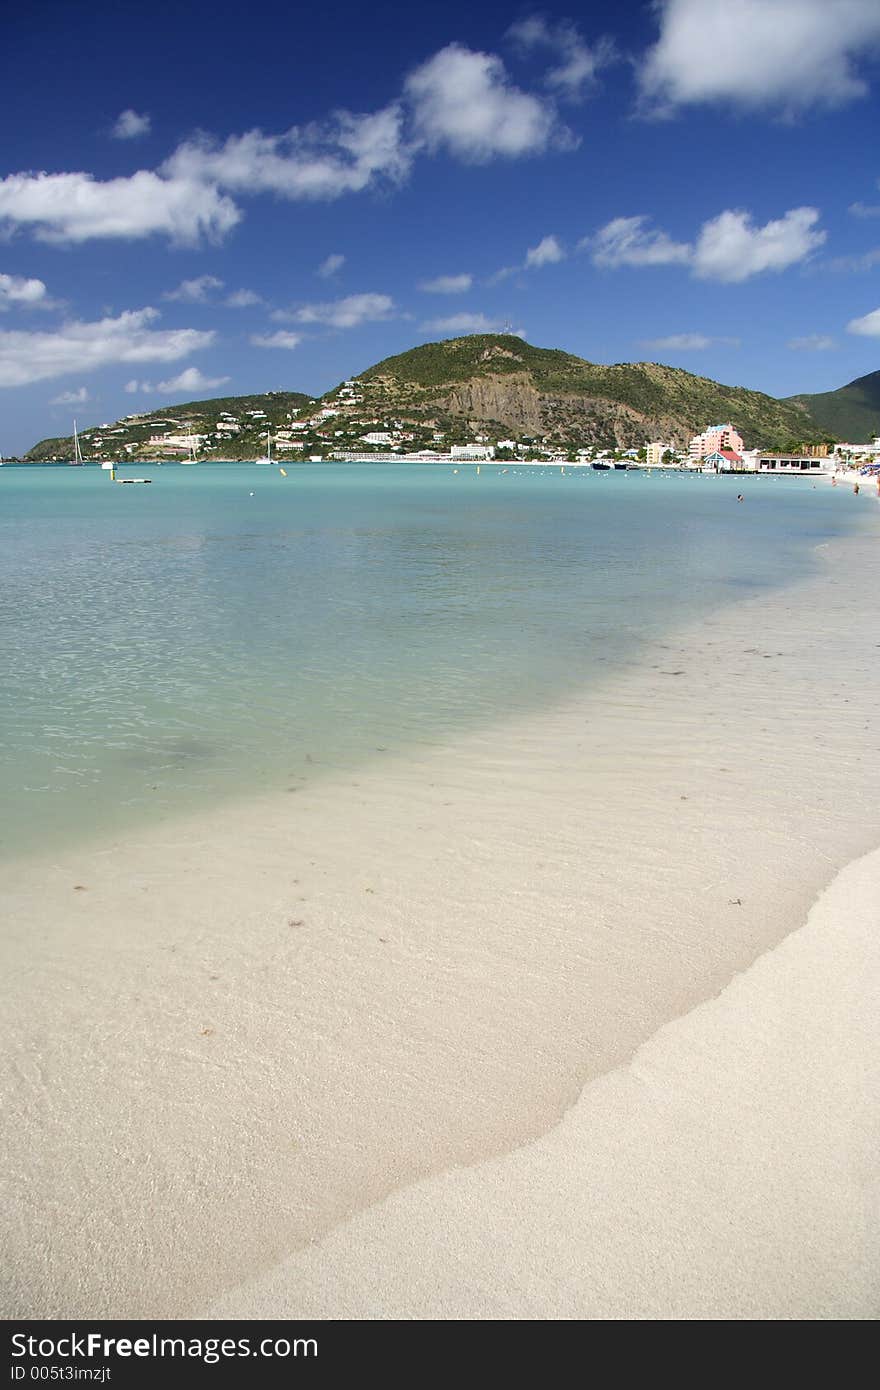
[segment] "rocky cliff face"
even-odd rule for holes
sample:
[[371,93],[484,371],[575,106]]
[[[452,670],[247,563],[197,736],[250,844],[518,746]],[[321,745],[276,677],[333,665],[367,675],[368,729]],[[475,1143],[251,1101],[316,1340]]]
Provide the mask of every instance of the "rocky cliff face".
[[484,431],[500,425],[514,437],[566,439],[575,435],[587,444],[615,446],[625,448],[640,446],[646,438],[661,438],[668,442],[685,446],[696,428],[669,414],[661,413],[650,414],[602,397],[539,392],[527,372],[479,378],[454,387],[448,394],[436,394],[433,404],[454,416],[464,418],[475,431]]
[[[89,458],[108,456],[149,457],[156,428],[199,433],[205,457],[250,458],[263,453],[265,430],[290,425],[294,415],[306,429],[299,437],[306,453],[359,448],[368,431],[396,431],[414,450],[433,446],[438,437],[461,441],[470,435],[533,440],[567,450],[587,446],[633,448],[655,438],[680,447],[710,422],[732,420],[749,446],[792,447],[792,442],[823,439],[833,424],[820,428],[804,404],[826,399],[812,396],[784,402],[747,388],[729,386],[654,362],[595,364],[558,349],[538,348],[515,336],[483,334],[425,344],[375,364],[316,401],[300,393],[287,392],[193,402],[118,421],[114,427],[80,431]],[[847,398],[846,428],[851,429],[853,400],[861,408],[862,429],[876,433],[880,375],[876,373],[831,396]],[[71,439],[47,439],[27,455],[34,460],[72,456]],[[230,435],[229,420],[234,419],[239,428]]]
[[522,434],[533,436],[546,432],[544,401],[526,372],[512,375],[484,377],[472,380],[453,389],[442,403],[451,415],[467,418],[476,428],[491,422],[499,422],[515,436]]
[[729,386],[674,368],[651,362],[596,364],[557,349],[541,349],[510,335],[477,335],[427,344],[382,361],[357,378],[372,412],[424,420],[434,414],[468,425],[478,432],[545,439],[566,447],[595,444],[637,447],[647,438],[659,438],[679,446],[712,421],[732,420],[749,445],[789,447],[789,442],[816,437],[816,428],[805,410],[748,388]]

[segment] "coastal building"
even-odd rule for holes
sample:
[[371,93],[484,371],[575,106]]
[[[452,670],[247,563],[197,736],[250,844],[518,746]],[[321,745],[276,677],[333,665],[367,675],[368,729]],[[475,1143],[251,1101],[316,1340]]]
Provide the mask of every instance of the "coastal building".
[[187,452],[194,448],[199,449],[207,438],[206,434],[194,434],[176,435],[172,434],[151,436],[147,441],[147,445],[154,450],[164,450],[174,452]]
[[693,460],[705,459],[708,455],[724,450],[731,450],[738,454],[742,453],[745,442],[729,421],[728,423],[708,426],[702,433],[692,438],[688,448],[689,457]]
[[485,460],[494,458],[495,450],[492,445],[476,445],[452,446],[450,452],[450,458],[460,460]]
[[393,452],[334,449],[327,456],[334,461],[380,463],[398,463],[414,456]]
[[722,449],[705,456],[702,461],[702,471],[709,471],[726,472],[733,471],[743,471],[744,467],[743,455],[729,449]]
[[876,436],[871,444],[853,444],[846,442],[840,442],[834,446],[834,454],[839,459],[847,459],[851,460],[872,458],[880,453],[880,436]]
[[387,445],[391,443],[392,439],[391,433],[383,431],[372,431],[360,437],[364,442],[379,445]]
[[834,471],[834,460],[830,458],[815,458],[805,455],[778,455],[760,454],[757,461],[757,472],[785,475],[830,472]]
[[662,464],[664,454],[668,451],[672,451],[672,446],[661,441],[651,441],[646,444],[646,465],[652,467],[659,466]]

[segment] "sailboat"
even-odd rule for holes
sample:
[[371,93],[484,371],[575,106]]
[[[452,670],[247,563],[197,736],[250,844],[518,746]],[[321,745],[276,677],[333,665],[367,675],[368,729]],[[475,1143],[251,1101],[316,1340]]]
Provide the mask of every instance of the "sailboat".
[[267,455],[254,461],[259,465],[271,465],[275,463],[271,455],[272,442],[271,431],[267,431]]
[[195,437],[191,435],[189,438],[189,457],[180,461],[182,466],[188,466],[197,464]]
[[69,461],[69,466],[83,466],[84,462],[78,436],[76,420],[74,419],[73,425],[74,453],[74,460]]

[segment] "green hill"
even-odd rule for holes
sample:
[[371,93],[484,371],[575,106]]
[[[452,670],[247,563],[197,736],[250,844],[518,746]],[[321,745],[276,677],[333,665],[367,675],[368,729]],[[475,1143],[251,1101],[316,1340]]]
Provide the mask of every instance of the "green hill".
[[[311,397],[299,392],[271,392],[266,394],[223,398],[189,402],[126,417],[112,424],[88,427],[78,432],[84,459],[145,459],[163,456],[164,450],[151,441],[165,435],[199,435],[198,456],[206,458],[253,458],[265,453],[265,436],[268,429],[276,430],[289,423],[291,418],[313,403]],[[74,458],[74,442],[72,436],[43,439],[25,455],[26,461],[39,462]]]
[[[806,398],[782,401],[746,388],[726,386],[683,370],[654,363],[597,365],[563,351],[535,347],[514,336],[483,334],[426,344],[384,360],[316,400],[295,391],[190,402],[84,430],[80,436],[85,459],[142,459],[183,456],[189,436],[198,435],[198,458],[250,459],[264,454],[267,429],[276,436],[279,453],[291,458],[394,447],[404,453],[474,441],[478,435],[496,443],[507,438],[565,449],[591,447],[630,449],[654,438],[681,447],[709,424],[731,420],[749,447],[785,448],[826,438],[830,428],[805,407]],[[73,457],[73,440],[68,437],[41,440],[25,457],[34,462]],[[380,436],[372,447],[363,441],[368,434]]]
[[853,443],[867,443],[880,434],[880,370],[852,381],[843,387],[831,392],[799,395],[789,398],[791,403],[804,409],[816,425],[843,440]]
[[474,428],[493,435],[499,428],[517,437],[540,437],[571,444],[628,447],[640,446],[646,438],[658,438],[682,445],[707,424],[730,420],[737,426],[748,446],[787,447],[792,443],[818,440],[825,433],[800,406],[743,388],[726,386],[680,369],[653,363],[597,365],[562,351],[537,348],[511,335],[478,335],[423,345],[378,363],[357,378],[372,409],[418,417],[466,419]]

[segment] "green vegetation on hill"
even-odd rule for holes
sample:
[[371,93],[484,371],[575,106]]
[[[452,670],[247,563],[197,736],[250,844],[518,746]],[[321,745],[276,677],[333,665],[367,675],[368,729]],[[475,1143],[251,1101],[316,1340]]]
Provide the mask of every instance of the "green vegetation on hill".
[[560,380],[564,379],[566,370],[583,364],[580,359],[561,350],[536,348],[514,335],[471,335],[470,336],[425,344],[380,362],[361,374],[358,380],[367,381],[384,376],[393,376],[402,381],[425,387],[467,380],[478,375],[522,372],[524,367],[537,375],[548,376],[551,364]]
[[[272,392],[265,394],[193,401],[127,417],[112,424],[88,427],[78,432],[84,459],[144,459],[151,456],[150,438],[162,433],[203,435],[198,455],[207,458],[251,458],[265,452],[265,434],[268,429],[276,430],[289,422],[291,416],[312,404],[312,398],[299,392]],[[74,443],[72,436],[43,439],[25,455],[26,461],[35,462],[73,459]],[[224,415],[232,417],[242,426],[238,432],[223,436],[221,419]]]
[[838,390],[823,393],[799,395],[789,398],[790,402],[804,409],[819,428],[851,443],[867,443],[880,434],[880,370],[852,381]]
[[[533,428],[552,434],[558,422],[573,443],[613,443],[630,448],[643,442],[646,436],[672,439],[680,444],[710,423],[733,421],[749,446],[786,447],[793,442],[818,441],[825,432],[797,405],[740,387],[729,387],[680,369],[653,363],[597,365],[562,351],[537,348],[511,335],[476,335],[469,337],[427,344],[375,364],[357,379],[368,387],[381,387],[382,404],[388,411],[396,406],[426,409],[454,404],[461,385],[493,379],[498,384],[494,423],[516,432],[521,423],[516,417],[531,413]],[[531,411],[524,412],[525,396],[538,394]],[[522,388],[517,402],[517,383]]]
[[[784,401],[655,363],[594,364],[564,351],[536,347],[512,335],[482,334],[425,344],[382,361],[315,400],[301,393],[287,392],[189,402],[83,430],[80,436],[85,459],[142,459],[181,456],[181,436],[199,435],[198,458],[251,459],[264,454],[267,429],[276,437],[279,457],[325,457],[344,451],[412,452],[483,440],[514,440],[553,451],[586,448],[633,450],[652,438],[680,448],[707,425],[731,421],[749,447],[787,449],[827,439],[829,432],[862,437],[815,411],[812,403],[846,397],[849,410],[857,401],[864,412],[864,438],[878,427],[872,400],[880,412],[880,372],[825,397],[799,397]],[[25,458],[33,462],[72,458],[74,441],[69,437],[42,440]],[[363,440],[369,434],[379,436],[372,446]]]

